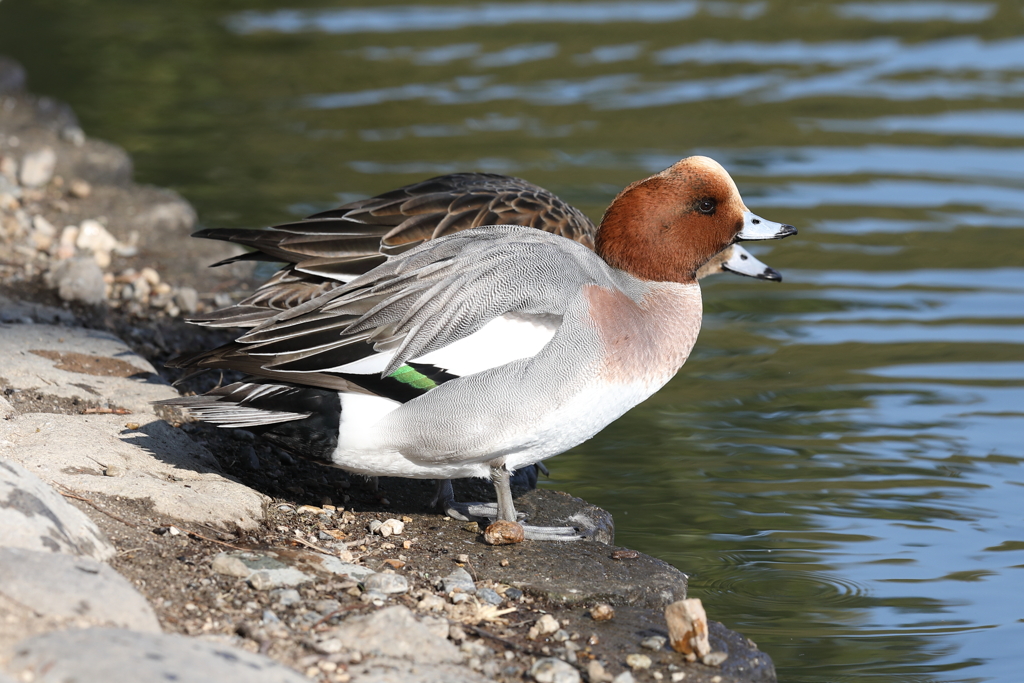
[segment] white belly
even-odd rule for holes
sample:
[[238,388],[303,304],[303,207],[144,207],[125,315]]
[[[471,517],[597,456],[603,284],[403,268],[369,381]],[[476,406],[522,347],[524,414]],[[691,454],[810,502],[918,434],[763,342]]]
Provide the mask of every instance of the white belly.
[[[526,411],[530,418],[518,422],[458,433],[457,425],[446,425],[444,415],[436,415],[431,434],[422,439],[396,438],[395,423],[402,421],[406,406],[387,399],[362,395],[342,394],[342,417],[338,447],[331,458],[337,466],[364,475],[443,479],[488,476],[491,461],[504,457],[507,468],[514,470],[530,465],[567,450],[591,438],[607,425],[658,390],[664,383],[645,383],[611,384],[595,381],[556,408],[546,411]],[[437,438],[450,432],[451,438]]]

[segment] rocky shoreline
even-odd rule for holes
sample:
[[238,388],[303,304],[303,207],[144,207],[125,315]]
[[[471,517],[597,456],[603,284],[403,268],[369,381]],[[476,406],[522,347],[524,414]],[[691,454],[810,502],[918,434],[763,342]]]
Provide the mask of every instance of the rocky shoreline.
[[[180,681],[465,682],[534,680],[543,683],[658,681],[710,682],[775,681],[771,659],[747,639],[712,620],[709,653],[694,663],[669,646],[664,607],[686,597],[686,575],[656,559],[615,545],[609,514],[569,495],[543,490],[517,491],[517,505],[542,525],[582,512],[603,521],[608,541],[487,546],[479,530],[428,511],[430,483],[383,479],[378,490],[344,472],[299,461],[244,432],[215,429],[154,408],[151,401],[177,396],[162,362],[181,351],[219,344],[225,333],[186,325],[180,316],[224,304],[254,282],[244,263],[211,271],[204,265],[231,255],[232,245],[188,239],[197,221],[193,208],[176,193],[133,183],[130,157],[119,147],[86,137],[68,106],[26,92],[23,69],[0,57],[0,440],[0,681]],[[459,481],[462,496],[489,496],[486,486]],[[197,392],[216,377],[190,383]]]

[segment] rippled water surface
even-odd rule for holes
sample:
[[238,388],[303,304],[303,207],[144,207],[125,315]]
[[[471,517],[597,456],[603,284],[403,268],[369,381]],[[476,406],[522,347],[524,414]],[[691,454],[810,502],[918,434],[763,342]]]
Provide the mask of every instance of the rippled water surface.
[[0,7],[0,48],[27,64],[34,89],[71,101],[89,133],[121,143],[135,155],[141,180],[176,187],[196,204],[207,226],[262,226],[441,173],[476,170],[516,174],[552,189],[596,219],[619,188],[694,152],[715,156],[732,171],[750,207],[768,218],[799,225],[800,236],[751,249],[786,276],[782,285],[721,276],[705,283],[705,325],[691,360],[664,390],[584,445],[551,461],[552,484],[614,511],[620,542],[659,556],[692,574],[692,594],[703,599],[711,616],[748,635],[773,656],[784,681],[1019,681],[1024,660],[1024,215],[1024,6],[1011,1],[760,2],[679,0],[548,2],[301,3],[217,0],[140,3],[127,0],[6,0]]

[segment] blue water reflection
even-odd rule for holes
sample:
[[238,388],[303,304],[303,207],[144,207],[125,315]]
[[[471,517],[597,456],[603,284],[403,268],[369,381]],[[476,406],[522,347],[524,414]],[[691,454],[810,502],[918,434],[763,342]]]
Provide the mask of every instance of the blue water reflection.
[[763,13],[766,3],[760,2],[739,3],[735,2],[686,0],[669,0],[661,1],[642,0],[634,2],[547,2],[491,3],[457,6],[407,6],[354,9],[251,11],[234,15],[227,22],[232,31],[244,34],[266,31],[290,33],[317,31],[334,34],[381,33],[448,30],[471,27],[561,23],[576,24],[601,24],[627,22],[656,23],[679,21],[690,18],[702,11],[718,16],[754,19]]
[[976,110],[972,111],[941,112],[937,114],[921,116],[890,116],[864,120],[820,119],[813,122],[823,130],[864,133],[899,133],[904,132],[949,135],[965,135],[989,137],[1024,137],[1024,112],[1012,110]]
[[984,21],[992,17],[998,7],[994,4],[985,3],[912,1],[902,2],[855,2],[838,5],[834,10],[838,16],[845,18],[865,19],[878,22],[891,22],[908,21],[913,22],[936,21],[946,21],[967,23]]

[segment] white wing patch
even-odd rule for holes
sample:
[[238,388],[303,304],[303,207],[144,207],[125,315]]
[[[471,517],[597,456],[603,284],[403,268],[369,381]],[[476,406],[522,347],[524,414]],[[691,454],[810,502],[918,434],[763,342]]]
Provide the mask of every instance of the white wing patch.
[[[554,336],[557,326],[512,315],[507,315],[493,319],[478,331],[443,348],[428,353],[411,361],[436,366],[458,376],[465,376],[494,368],[516,360],[535,356]],[[371,374],[383,372],[394,356],[394,350],[377,354],[333,368],[327,371],[356,374]]]

